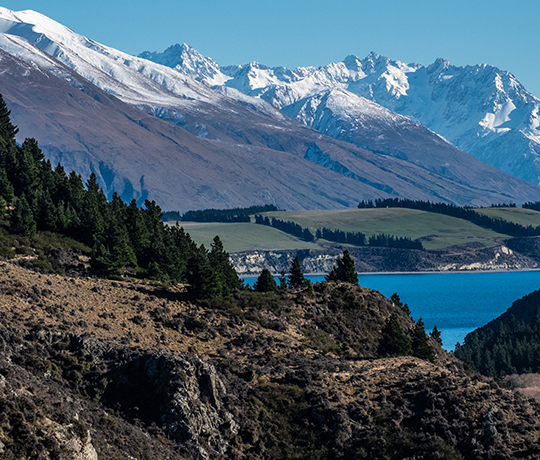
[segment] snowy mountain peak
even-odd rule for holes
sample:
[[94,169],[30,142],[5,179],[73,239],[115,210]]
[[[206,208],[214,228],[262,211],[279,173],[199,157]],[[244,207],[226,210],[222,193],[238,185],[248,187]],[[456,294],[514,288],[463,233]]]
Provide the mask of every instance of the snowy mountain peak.
[[[528,92],[510,73],[486,64],[462,67],[455,66],[445,59],[439,58],[427,67],[417,64],[407,64],[372,52],[362,60],[351,54],[342,61],[321,67],[304,67],[288,70],[282,67],[268,68],[257,63],[221,68],[221,72],[227,76],[223,84],[250,96],[259,97],[305,123],[315,125],[310,119],[324,101],[324,107],[329,108],[329,90],[338,88],[368,99],[427,127],[463,150],[505,171],[535,183],[540,183],[540,101]],[[358,115],[355,105],[367,106],[349,97],[332,98],[333,112],[343,120],[346,112]],[[521,151],[517,158],[508,152]],[[343,110],[337,110],[338,103],[344,104]]]
[[440,73],[445,71],[451,66],[450,62],[445,59],[441,58],[437,58],[432,64],[427,67],[428,74],[436,73]]
[[194,48],[184,43],[182,44],[176,44],[171,46],[161,53],[157,52],[144,51],[138,57],[172,68],[184,74],[201,81],[204,81],[211,85],[222,85],[227,79],[222,74],[219,66],[214,60],[203,55]]
[[362,65],[360,59],[355,55],[348,55],[343,61],[343,62],[347,68],[347,69],[351,70],[356,71],[362,70]]

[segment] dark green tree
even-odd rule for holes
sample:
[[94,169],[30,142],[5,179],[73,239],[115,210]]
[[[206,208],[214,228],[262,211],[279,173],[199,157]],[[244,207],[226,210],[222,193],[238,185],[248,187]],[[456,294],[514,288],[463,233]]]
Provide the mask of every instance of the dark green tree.
[[0,137],[7,140],[11,140],[15,141],[15,137],[19,130],[11,122],[10,116],[11,112],[7,107],[7,104],[0,93]]
[[187,280],[189,284],[188,289],[188,293],[193,297],[197,299],[208,299],[218,297],[222,294],[222,287],[216,274],[209,263],[207,256],[207,252],[203,244],[188,261]]
[[358,283],[358,275],[355,269],[354,262],[349,253],[348,250],[344,250],[342,257],[336,260],[337,265],[332,270],[326,277],[326,281],[338,281],[356,284]]
[[227,295],[234,290],[243,290],[243,284],[238,275],[231,261],[229,255],[225,250],[219,236],[215,236],[211,245],[211,249],[208,255],[208,260],[212,268],[218,277],[222,288],[222,294]]
[[87,182],[87,190],[84,195],[81,220],[82,222],[81,237],[85,243],[92,247],[97,247],[105,241],[105,236],[106,224],[105,220],[107,203],[106,198],[97,181],[96,175],[92,173]]
[[296,256],[291,264],[288,277],[287,276],[288,287],[297,288],[303,286],[305,282],[305,279],[298,256]]
[[0,167],[0,196],[4,197],[5,202],[9,204],[13,202],[14,198],[14,189],[12,185],[7,176],[6,170]]
[[36,233],[36,222],[32,211],[29,204],[24,195],[22,195],[17,201],[11,217],[11,224],[10,228],[11,232],[16,234],[33,237]]
[[287,279],[286,274],[284,270],[283,269],[280,273],[279,280],[279,288],[282,290],[286,290],[287,288]]
[[59,224],[59,217],[61,218],[60,214],[57,207],[53,202],[50,194],[49,189],[45,189],[44,192],[40,193],[38,200],[39,209],[38,212],[38,218],[39,226],[40,230],[57,231],[62,223]]
[[399,295],[395,292],[390,298],[395,305],[402,309],[403,312],[409,316],[411,315],[411,312],[407,304],[403,304],[403,303],[400,299]]
[[276,282],[269,269],[264,268],[254,284],[253,289],[257,292],[273,292],[277,291],[278,287]]
[[434,325],[434,327],[431,333],[430,332],[430,337],[434,340],[441,346],[443,345],[442,339],[441,338],[441,334],[436,325]]
[[413,351],[411,344],[411,340],[406,336],[401,327],[396,313],[392,313],[391,317],[386,322],[382,330],[381,338],[379,344],[379,354],[383,356],[392,356],[411,355]]
[[416,323],[416,325],[413,334],[412,341],[413,355],[416,357],[433,362],[435,358],[433,350],[429,343],[427,334],[425,332],[424,323],[421,317]]

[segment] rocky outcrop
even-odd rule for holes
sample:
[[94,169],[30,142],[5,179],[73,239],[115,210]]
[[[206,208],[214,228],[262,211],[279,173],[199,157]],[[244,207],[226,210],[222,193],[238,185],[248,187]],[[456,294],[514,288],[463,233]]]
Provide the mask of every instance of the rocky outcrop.
[[120,404],[122,411],[135,415],[149,424],[154,423],[161,425],[167,435],[179,443],[187,443],[193,445],[203,459],[225,454],[228,449],[230,438],[237,434],[239,427],[232,415],[223,408],[222,398],[226,393],[226,389],[214,367],[194,356],[173,354],[162,350],[158,352],[135,357],[119,367],[111,369],[107,374],[111,381],[104,396],[110,405]]
[[[419,251],[421,250],[378,247],[347,247],[354,260],[357,272],[404,272],[427,271],[465,271],[488,270],[514,270],[535,269],[540,267],[540,255],[527,251],[534,243],[516,239],[493,247],[486,247],[480,244],[471,244],[451,247],[440,250]],[[237,271],[244,276],[259,274],[266,267],[273,273],[287,272],[295,256],[299,257],[304,273],[327,273],[332,269],[337,257],[341,255],[343,248],[336,246],[326,250],[272,251],[249,251],[231,254],[231,258]]]

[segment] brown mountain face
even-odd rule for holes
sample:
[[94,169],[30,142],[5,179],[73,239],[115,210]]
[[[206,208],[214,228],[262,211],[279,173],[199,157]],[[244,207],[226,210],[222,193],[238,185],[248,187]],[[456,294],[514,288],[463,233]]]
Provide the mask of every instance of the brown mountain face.
[[540,454],[540,404],[473,372],[429,339],[435,358],[432,362],[410,356],[380,357],[382,328],[393,314],[406,335],[413,336],[414,322],[398,307],[375,291],[349,284],[322,283],[279,293],[238,292],[229,298],[208,302],[186,301],[181,286],[167,290],[135,280],[122,282],[92,278],[59,276],[33,272],[11,263],[0,262],[0,350],[0,448],[5,458],[113,459],[117,458],[160,459],[364,459],[500,459],[537,458]]
[[[213,105],[203,101],[191,101],[182,108],[181,122],[176,111],[161,116],[173,118],[187,129],[145,113],[104,92],[58,62],[53,72],[30,65],[1,50],[0,55],[3,71],[0,77],[0,90],[11,109],[13,122],[20,128],[19,138],[36,137],[47,157],[55,164],[60,161],[68,171],[74,170],[86,177],[93,171],[109,196],[116,190],[126,201],[135,198],[140,202],[147,198],[155,200],[166,210],[186,211],[190,209],[238,207],[269,203],[288,209],[338,208],[355,206],[359,200],[393,196],[476,205],[510,201],[520,202],[540,200],[540,188],[511,177],[462,154],[458,166],[463,173],[457,181],[455,173],[437,172],[414,162],[372,152],[332,138],[277,114],[265,114],[260,110],[221,95],[216,96],[219,104]],[[148,106],[149,113],[156,110]]]

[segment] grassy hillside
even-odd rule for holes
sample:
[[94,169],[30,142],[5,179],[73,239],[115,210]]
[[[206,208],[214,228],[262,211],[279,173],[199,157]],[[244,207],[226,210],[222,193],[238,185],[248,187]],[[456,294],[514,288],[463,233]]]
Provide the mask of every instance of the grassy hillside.
[[266,226],[246,223],[205,223],[183,222],[181,224],[184,228],[198,244],[204,244],[208,249],[214,237],[218,234],[227,251],[232,253],[249,250],[298,249],[321,249],[323,246],[321,244],[306,242],[299,239],[274,228]]
[[486,215],[492,218],[499,218],[525,226],[529,226],[530,225],[535,227],[540,225],[540,212],[534,210],[518,208],[486,208],[476,210],[478,213]]
[[[420,238],[426,249],[441,249],[449,246],[477,242],[489,247],[494,245],[496,239],[507,236],[480,227],[464,220],[443,215],[416,210],[400,208],[370,209],[321,210],[309,211],[280,211],[265,213],[267,216],[297,223],[314,231],[318,228],[338,229],[347,232],[363,232],[368,236],[381,233],[414,239]],[[252,224],[209,224],[182,222],[183,226],[197,243],[203,243],[208,247],[215,235],[219,235],[228,251],[235,252],[248,250],[293,249],[312,249],[321,248],[331,243],[319,240],[314,243],[308,243],[273,228]],[[494,209],[501,213],[502,209]]]

